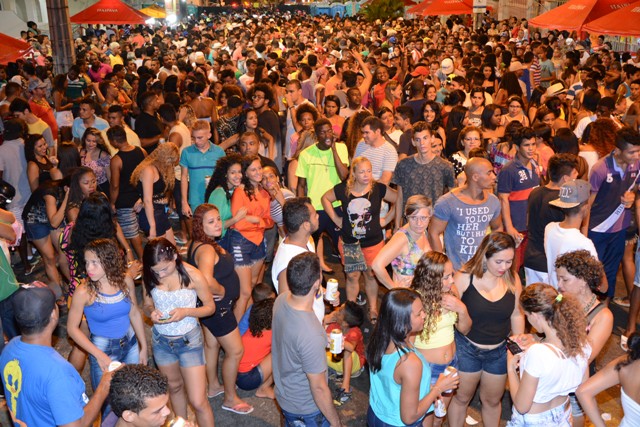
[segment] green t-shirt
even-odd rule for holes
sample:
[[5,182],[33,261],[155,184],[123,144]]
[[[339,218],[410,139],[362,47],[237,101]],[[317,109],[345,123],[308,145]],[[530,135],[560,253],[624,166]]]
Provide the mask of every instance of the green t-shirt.
[[11,267],[10,263],[7,259],[4,250],[0,249],[0,301],[3,301],[10,296],[19,289],[19,286],[15,275]]
[[[307,195],[311,200],[313,205],[316,210],[324,210],[321,203],[321,198],[327,191],[331,189],[337,184],[341,182],[336,169],[331,149],[321,150],[315,144],[301,151],[298,160],[298,165],[296,171],[296,176],[307,179]],[[340,142],[335,142],[339,157],[345,165],[349,165],[348,151],[346,145]],[[340,202],[336,201],[333,206],[340,206]]]
[[227,197],[225,190],[221,187],[216,187],[213,191],[209,196],[208,203],[213,204],[218,208],[223,225],[221,237],[224,237],[228,229],[224,226],[224,222],[232,218],[233,217],[231,209],[231,201]]

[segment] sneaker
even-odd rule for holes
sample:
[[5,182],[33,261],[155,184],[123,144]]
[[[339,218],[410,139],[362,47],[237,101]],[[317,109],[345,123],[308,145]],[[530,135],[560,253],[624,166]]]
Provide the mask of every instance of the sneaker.
[[341,406],[348,402],[351,398],[352,394],[352,392],[347,392],[342,388],[341,388],[336,395],[334,399],[334,404],[337,406]]
[[362,367],[356,372],[351,374],[351,378],[356,378],[360,376],[364,371],[364,367]]
[[630,302],[628,298],[622,297],[615,297],[614,299],[613,297],[613,302],[619,306],[628,308],[629,306],[630,308]]
[[367,301],[366,300],[366,296],[365,298],[362,294],[358,294],[356,301],[357,304],[361,306],[362,306],[366,305]]

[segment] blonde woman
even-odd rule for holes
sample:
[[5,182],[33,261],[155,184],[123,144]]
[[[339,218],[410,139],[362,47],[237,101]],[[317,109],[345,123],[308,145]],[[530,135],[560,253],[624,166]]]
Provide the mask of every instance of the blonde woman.
[[[373,261],[372,269],[377,279],[385,286],[390,289],[397,287],[407,287],[411,284],[416,266],[424,253],[431,250],[426,232],[429,221],[433,213],[432,201],[424,195],[415,195],[408,198],[404,213],[407,223],[397,231],[380,251]],[[393,277],[390,276],[386,268],[390,263],[392,267]]]
[[139,216],[140,228],[148,234],[148,238],[165,237],[175,245],[175,238],[169,220],[167,210],[168,196],[173,190],[175,181],[174,168],[179,162],[179,150],[177,146],[169,142],[161,145],[140,163],[133,172],[131,178],[131,184],[137,187],[143,203],[143,209]]
[[[365,289],[369,304],[370,317],[374,323],[377,319],[377,303],[378,285],[371,268],[374,259],[384,245],[382,229],[393,218],[394,212],[392,208],[385,218],[380,217],[381,204],[383,200],[391,204],[395,204],[397,197],[396,191],[373,179],[371,162],[366,157],[357,157],[352,162],[349,176],[347,180],[338,184],[322,196],[322,205],[327,214],[341,231],[341,237],[338,245],[347,278],[346,291],[348,300],[355,301],[358,296],[360,275],[364,271]],[[336,213],[333,204],[336,200],[341,202],[340,210],[341,214]]]

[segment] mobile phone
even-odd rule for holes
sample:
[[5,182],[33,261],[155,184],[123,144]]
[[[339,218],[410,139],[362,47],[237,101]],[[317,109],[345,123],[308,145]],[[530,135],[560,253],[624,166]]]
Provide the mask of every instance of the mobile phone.
[[523,349],[514,341],[509,338],[506,339],[506,344],[509,351],[514,355],[523,352]]

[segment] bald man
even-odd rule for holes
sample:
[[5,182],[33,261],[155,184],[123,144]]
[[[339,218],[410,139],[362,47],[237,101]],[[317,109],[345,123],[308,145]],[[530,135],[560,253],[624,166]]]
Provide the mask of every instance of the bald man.
[[455,270],[459,270],[475,253],[489,226],[492,231],[501,231],[502,227],[500,202],[492,191],[496,181],[496,176],[491,162],[483,158],[470,158],[464,169],[467,179],[466,183],[462,186],[452,190],[438,199],[434,208],[434,214],[429,227],[429,243],[434,251],[443,252],[443,247],[440,236],[444,232],[444,244],[447,254],[453,265]]

